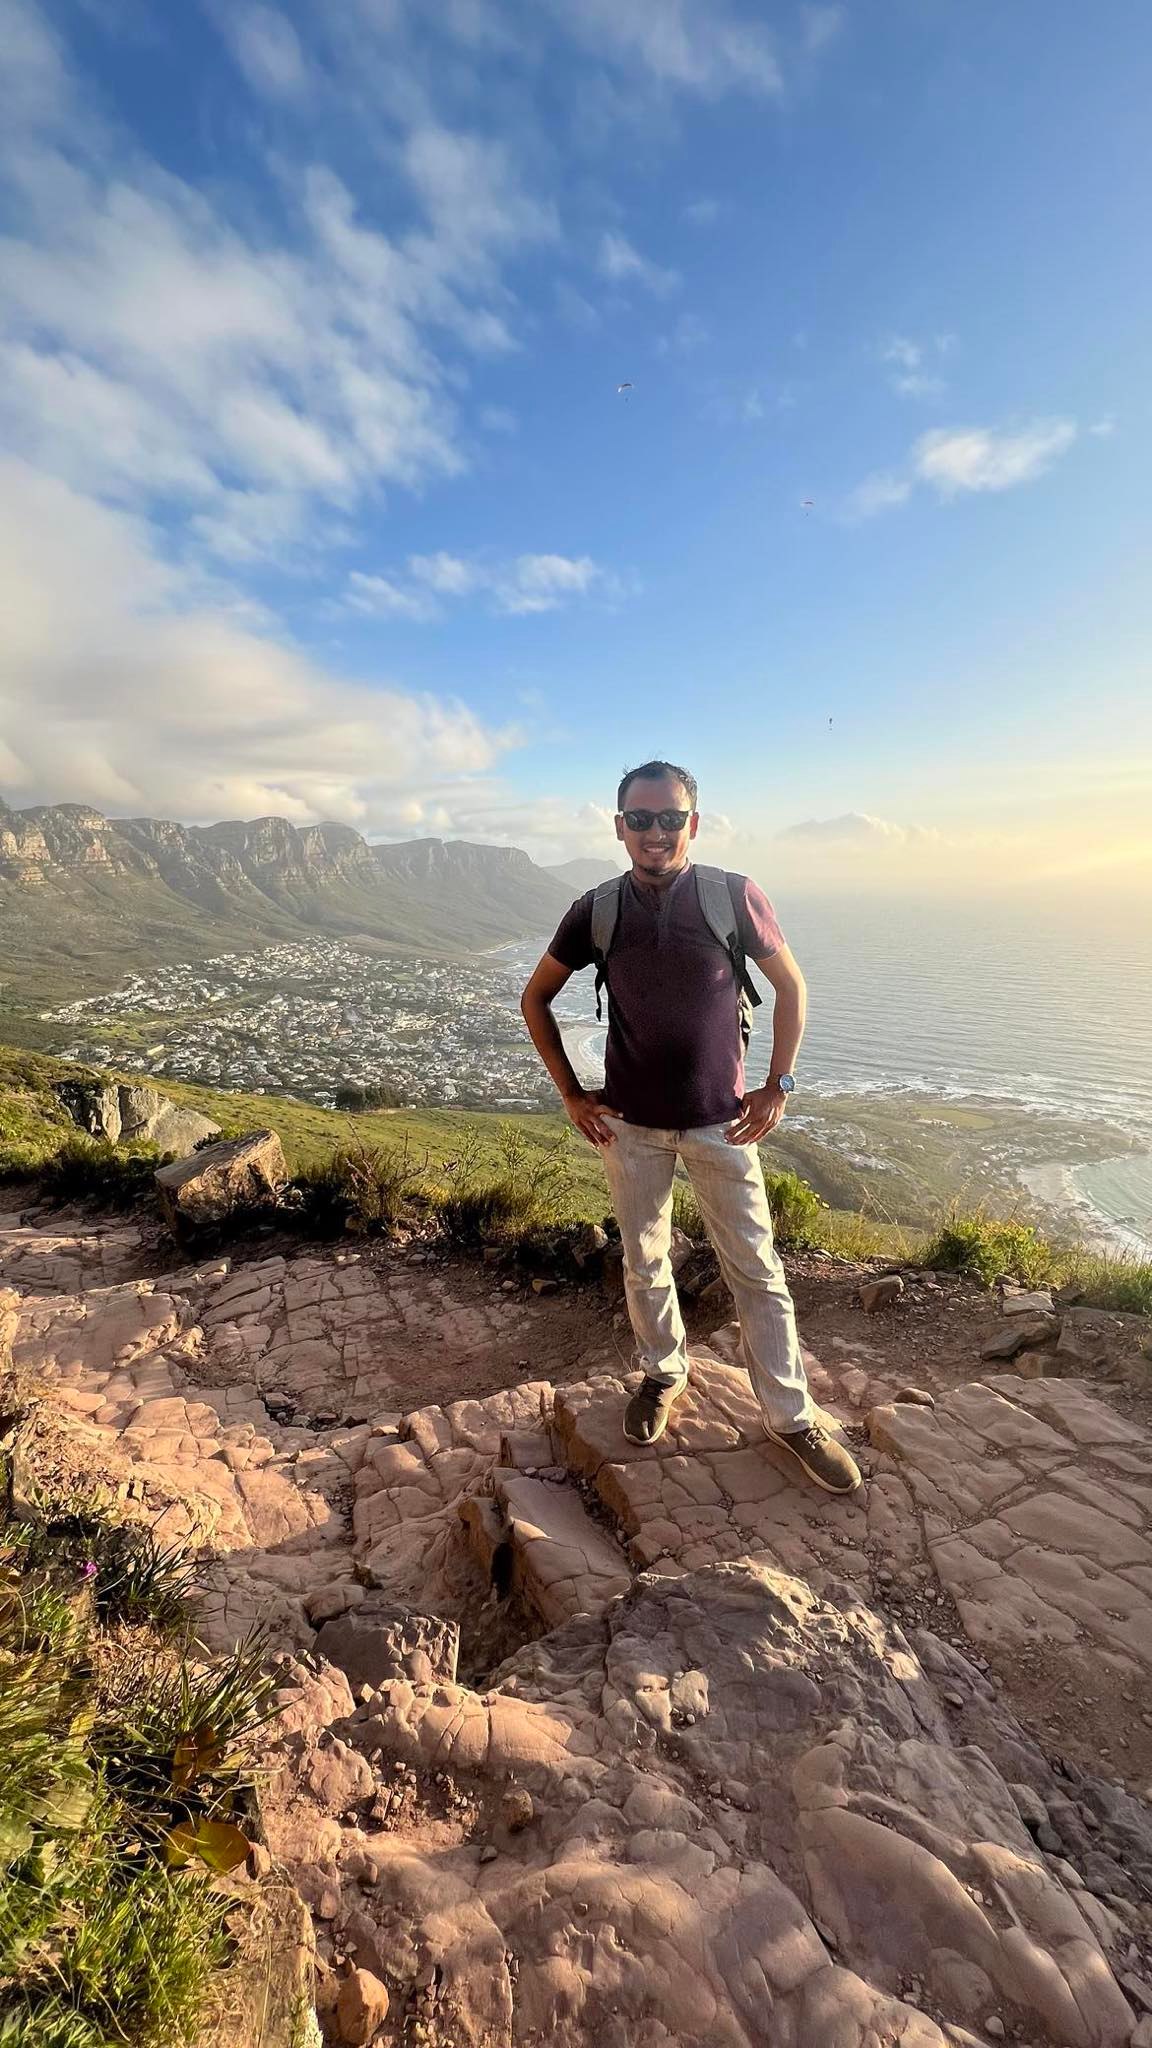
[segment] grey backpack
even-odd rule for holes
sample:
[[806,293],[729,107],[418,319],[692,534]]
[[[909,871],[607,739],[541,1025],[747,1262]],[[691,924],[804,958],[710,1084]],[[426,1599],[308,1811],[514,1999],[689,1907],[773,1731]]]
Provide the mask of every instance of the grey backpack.
[[[740,943],[736,914],[725,871],[715,867],[692,864],[700,910],[710,931],[729,955],[739,999],[741,1033],[745,1050],[749,1041],[753,1011],[762,1001],[749,975],[745,952]],[[592,897],[591,940],[596,968],[595,987],[597,1019],[602,1018],[602,991],[606,983],[607,964],[619,920],[621,890],[625,878],[621,874],[597,886]]]

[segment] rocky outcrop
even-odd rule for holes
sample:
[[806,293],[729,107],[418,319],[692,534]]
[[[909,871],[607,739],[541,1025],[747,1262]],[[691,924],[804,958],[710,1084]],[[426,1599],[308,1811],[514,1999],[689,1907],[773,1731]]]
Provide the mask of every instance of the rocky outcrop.
[[324,1945],[388,1976],[393,1999],[434,2042],[651,2044],[870,2048],[883,2041],[947,2048],[1008,2032],[1076,2048],[1123,2048],[1134,2020],[1105,1952],[1116,1918],[1062,1880],[1033,1842],[1014,1793],[992,1760],[958,1736],[943,1693],[947,1679],[981,1693],[1004,1749],[1032,1758],[1029,1744],[978,1673],[927,1639],[920,1654],[844,1586],[819,1599],[802,1580],[746,1560],[667,1579],[648,1574],[600,1615],[572,1622],[508,1660],[486,1689],[392,1681],[358,1707],[297,1669],[283,1742],[270,1753],[269,1839],[320,1914]]
[[56,1089],[59,1097],[80,1128],[93,1136],[116,1142],[147,1141],[181,1158],[205,1142],[219,1136],[220,1127],[202,1114],[145,1085],[137,1084],[65,1081]]
[[[51,928],[54,896],[62,914],[85,907],[113,922],[117,960],[123,960],[127,934],[139,920],[141,959],[148,957],[167,892],[178,901],[180,927],[194,951],[200,913],[205,913],[202,952],[221,951],[220,917],[258,940],[366,931],[401,945],[493,942],[551,928],[571,900],[571,890],[517,849],[429,839],[375,847],[349,826],[328,822],[299,827],[278,816],[200,826],[150,818],[110,819],[84,805],[69,804],[16,811],[0,804],[0,885],[20,890],[14,904],[25,909],[24,891],[37,890],[37,941]],[[99,899],[84,890],[92,876],[101,882]]]
[[[606,1370],[565,1385],[525,1377],[497,1394],[408,1409],[394,1405],[403,1351],[482,1341],[445,1281],[328,1257],[192,1264],[156,1280],[115,1280],[128,1226],[76,1239],[0,1217],[0,1274],[19,1285],[16,1366],[50,1388],[61,1415],[124,1492],[205,1552],[204,1642],[221,1647],[261,1620],[283,1650],[281,1708],[264,1753],[268,1849],[310,1906],[317,1931],[318,2007],[330,2043],[369,2023],[435,2048],[712,2048],[969,2048],[1006,2038],[1038,2048],[1145,2048],[1139,2016],[1152,2001],[1152,1819],[1141,1793],[1152,1771],[1152,1435],[1081,1381],[1002,1374],[954,1388],[912,1386],[868,1412],[861,1493],[842,1501],[804,1490],[786,1454],[764,1441],[730,1329],[694,1353],[691,1386],[657,1445],[630,1446],[619,1428],[627,1383]],[[861,1373],[808,1361],[831,1426],[849,1423]],[[492,1317],[548,1313],[493,1302]],[[365,1419],[342,1419],[357,1387]]]
[[288,1183],[288,1172],[279,1135],[269,1129],[207,1147],[189,1157],[157,1169],[155,1180],[164,1217],[174,1231],[187,1236],[211,1230],[230,1218],[275,1208]]

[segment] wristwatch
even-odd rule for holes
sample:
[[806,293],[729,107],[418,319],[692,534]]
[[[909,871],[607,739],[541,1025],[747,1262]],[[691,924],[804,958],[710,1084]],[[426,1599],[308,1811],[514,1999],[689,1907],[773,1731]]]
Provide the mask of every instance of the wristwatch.
[[795,1091],[796,1085],[794,1077],[790,1072],[773,1078],[775,1078],[776,1085],[781,1092],[787,1095]]

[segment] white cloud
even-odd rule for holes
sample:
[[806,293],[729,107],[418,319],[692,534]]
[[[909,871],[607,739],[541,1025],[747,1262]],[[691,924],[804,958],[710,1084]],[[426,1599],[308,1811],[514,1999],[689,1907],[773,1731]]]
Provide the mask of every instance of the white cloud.
[[406,564],[407,584],[394,577],[354,573],[350,578],[345,602],[350,609],[418,620],[439,617],[441,608],[434,600],[459,600],[480,595],[499,615],[518,616],[549,612],[590,594],[613,599],[621,594],[621,583],[587,556],[575,558],[553,553],[523,554],[504,562],[477,558],[462,558],[441,550],[430,555],[412,555]]
[[349,575],[346,603],[348,609],[370,615],[400,618],[422,622],[436,617],[436,607],[428,597],[401,587],[389,578],[355,571]]
[[659,296],[665,296],[677,289],[681,281],[677,270],[662,267],[642,255],[625,236],[615,231],[605,231],[601,239],[598,256],[598,266],[602,275],[615,283],[638,282]]
[[217,12],[217,20],[245,77],[255,90],[274,99],[291,100],[299,97],[308,89],[308,73],[299,39],[290,21],[278,9],[255,0],[246,5],[237,5],[235,0],[225,0]]
[[848,518],[864,519],[905,502],[911,494],[912,484],[908,478],[890,473],[877,473],[862,482],[849,496],[846,508]]
[[935,429],[921,435],[912,447],[904,472],[880,472],[864,480],[847,498],[843,512],[850,519],[866,518],[906,502],[919,484],[932,489],[939,498],[948,499],[964,494],[1004,491],[1035,480],[1072,446],[1079,432],[1075,421],[1060,418],[1036,421],[1016,430],[1000,431],[984,427]]
[[1002,491],[1033,480],[1070,448],[1078,433],[1075,421],[1060,418],[1036,421],[1018,431],[999,433],[986,428],[938,429],[921,436],[913,450],[912,460],[916,476],[946,497],[965,492]]
[[[182,511],[192,543],[243,561],[316,535],[317,510],[338,520],[385,484],[416,485],[465,463],[452,391],[461,387],[459,358],[511,349],[515,305],[502,274],[506,261],[556,232],[551,207],[520,187],[501,145],[421,119],[408,133],[401,160],[410,197],[408,229],[388,234],[360,216],[351,194],[328,169],[305,166],[285,184],[288,224],[275,234],[229,217],[222,198],[209,199],[114,139],[65,68],[59,45],[27,0],[8,0],[0,64],[19,93],[26,133],[0,142],[0,176],[14,228],[0,242],[0,423],[13,449],[74,485],[126,503]],[[270,9],[236,15],[232,33],[254,22],[268,37]]]
[[778,840],[799,841],[814,845],[844,846],[901,847],[940,842],[942,836],[932,828],[900,824],[867,813],[851,812],[827,819],[809,819],[785,828],[776,835]]
[[1110,438],[1114,435],[1116,428],[1116,421],[1111,415],[1106,415],[1089,425],[1088,432],[1097,438],[1105,439]]
[[478,586],[478,571],[474,565],[443,551],[430,555],[414,555],[409,558],[408,569],[411,575],[441,595],[464,596],[472,594]]
[[0,463],[0,577],[8,594],[0,676],[0,727],[10,739],[4,790],[10,801],[75,799],[114,809],[197,819],[278,812],[298,820],[329,817],[370,829],[392,815],[394,805],[490,772],[512,740],[458,702],[385,684],[375,687],[333,676],[298,651],[252,629],[217,595],[198,588],[158,556],[144,527],[125,512],[97,504],[18,462]]
[[681,210],[682,218],[690,224],[698,226],[712,225],[720,216],[722,209],[719,201],[711,197],[701,197],[684,205]]
[[554,554],[531,554],[520,556],[512,566],[512,573],[495,586],[498,608],[513,615],[549,611],[576,597],[588,593],[594,586],[603,582],[603,573],[589,557],[570,558]]

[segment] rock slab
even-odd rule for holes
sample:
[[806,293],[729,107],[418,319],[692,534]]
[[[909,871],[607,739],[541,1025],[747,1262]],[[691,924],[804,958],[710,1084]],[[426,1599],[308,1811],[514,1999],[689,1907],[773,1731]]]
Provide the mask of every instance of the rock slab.
[[244,1137],[211,1145],[187,1158],[158,1169],[155,1180],[165,1218],[174,1230],[190,1233],[212,1228],[235,1214],[274,1207],[287,1184],[288,1173],[279,1135],[264,1129]]

